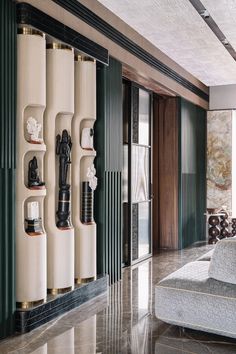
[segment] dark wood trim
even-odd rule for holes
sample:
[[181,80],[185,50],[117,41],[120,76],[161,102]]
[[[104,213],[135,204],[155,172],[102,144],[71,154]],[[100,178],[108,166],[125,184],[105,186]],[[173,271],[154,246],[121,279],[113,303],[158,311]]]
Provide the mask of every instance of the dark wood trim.
[[208,102],[209,100],[209,95],[186,79],[175,71],[163,63],[155,57],[138,45],[105,21],[100,17],[94,13],[85,6],[76,0],[52,0],[58,4],[66,10],[91,26],[120,46],[147,64],[151,66],[163,74],[172,79],[195,94],[203,99]]
[[161,97],[154,95],[153,130],[153,188],[154,192],[153,209],[153,244],[154,254],[159,248],[178,249],[178,168],[179,164],[178,131],[178,98],[172,97]]

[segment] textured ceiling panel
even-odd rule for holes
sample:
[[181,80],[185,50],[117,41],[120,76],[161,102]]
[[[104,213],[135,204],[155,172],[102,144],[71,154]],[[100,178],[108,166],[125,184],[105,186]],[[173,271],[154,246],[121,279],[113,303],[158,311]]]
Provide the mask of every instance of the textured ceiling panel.
[[206,7],[209,12],[211,16],[217,24],[226,37],[227,39],[234,48],[236,51],[236,0],[201,0],[202,4]]
[[[188,0],[105,0],[98,0],[104,5],[154,45],[162,51],[205,84],[210,86],[236,83],[236,63],[234,60],[219,41]],[[228,4],[228,8],[234,9],[236,15],[236,0],[204,0],[203,3],[209,3],[213,7],[221,7],[221,14],[224,9],[217,3],[224,3]],[[236,45],[236,29],[234,35]],[[213,17],[220,27],[216,19]]]

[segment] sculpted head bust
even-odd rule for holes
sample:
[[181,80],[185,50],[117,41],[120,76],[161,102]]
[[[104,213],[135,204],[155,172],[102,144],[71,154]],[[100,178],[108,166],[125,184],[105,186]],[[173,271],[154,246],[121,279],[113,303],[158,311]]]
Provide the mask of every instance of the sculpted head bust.
[[30,142],[35,143],[42,143],[42,139],[38,137],[41,130],[42,126],[41,125],[35,118],[31,117],[29,117],[27,121],[27,131],[30,136]]

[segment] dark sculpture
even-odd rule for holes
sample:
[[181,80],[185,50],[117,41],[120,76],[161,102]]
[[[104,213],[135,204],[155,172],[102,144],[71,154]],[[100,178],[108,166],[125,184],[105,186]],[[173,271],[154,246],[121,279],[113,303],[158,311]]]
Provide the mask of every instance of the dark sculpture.
[[57,216],[58,218],[57,227],[63,229],[67,229],[71,227],[69,218],[70,214],[70,184],[67,184],[68,168],[71,163],[70,155],[72,146],[71,138],[67,130],[63,130],[62,135],[58,134],[56,138],[56,153],[59,157],[59,196]]
[[38,173],[38,165],[36,156],[34,156],[32,160],[29,161],[28,168],[28,187],[32,189],[39,189],[44,188],[45,184],[44,182],[40,181],[40,179]]

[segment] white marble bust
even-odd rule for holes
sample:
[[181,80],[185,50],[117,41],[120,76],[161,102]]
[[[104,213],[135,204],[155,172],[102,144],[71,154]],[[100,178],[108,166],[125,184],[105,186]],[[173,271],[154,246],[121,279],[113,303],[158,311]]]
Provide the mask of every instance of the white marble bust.
[[27,121],[27,131],[30,136],[30,142],[37,143],[42,143],[43,141],[40,137],[39,139],[39,134],[42,128],[41,124],[34,118],[33,117],[29,117]]
[[96,170],[94,164],[91,164],[90,168],[89,166],[87,170],[87,175],[86,175],[88,178],[89,183],[89,187],[93,190],[95,190],[97,186],[97,177],[95,176],[96,172]]

